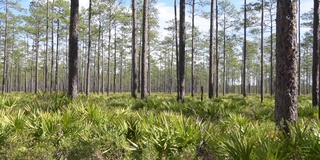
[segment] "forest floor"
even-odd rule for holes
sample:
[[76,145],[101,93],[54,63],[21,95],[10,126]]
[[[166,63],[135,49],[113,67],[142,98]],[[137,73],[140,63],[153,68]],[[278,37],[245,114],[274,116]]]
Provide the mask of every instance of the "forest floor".
[[131,98],[129,93],[105,95],[99,94],[92,94],[88,97],[82,94],[73,102],[64,93],[54,94],[41,93],[37,95],[29,93],[9,93],[0,98],[0,159],[144,159],[241,159],[245,160],[254,159],[320,159],[320,124],[318,118],[318,111],[316,107],[312,107],[310,95],[303,95],[299,97],[299,123],[290,126],[291,131],[289,136],[284,135],[274,124],[274,99],[270,96],[265,96],[265,101],[261,103],[258,95],[251,95],[244,99],[241,95],[230,95],[212,99],[206,99],[202,102],[199,97],[186,97],[186,103],[176,102],[176,96],[172,94],[154,93],[145,100]]

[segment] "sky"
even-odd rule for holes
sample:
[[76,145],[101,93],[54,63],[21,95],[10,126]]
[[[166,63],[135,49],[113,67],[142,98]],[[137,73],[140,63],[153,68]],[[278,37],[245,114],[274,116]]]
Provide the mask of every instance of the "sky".
[[[165,35],[169,33],[163,29],[169,25],[166,22],[170,20],[174,19],[174,10],[173,6],[174,0],[158,0],[156,6],[154,6],[158,9],[159,15],[158,14],[159,19],[159,23],[160,29],[159,27],[159,32],[163,34],[160,35]],[[195,26],[199,28],[200,31],[204,31],[205,32],[209,30],[209,24],[210,26],[209,20],[199,16],[195,16]],[[310,11],[313,6],[313,0],[300,0],[301,2],[301,14]],[[230,0],[231,3],[235,5],[236,9],[238,10],[242,7],[243,3],[243,0]],[[89,4],[89,0],[79,0],[80,6],[87,8]],[[32,0],[22,0],[22,6],[27,7],[29,3]],[[191,18],[188,14],[186,17],[186,21],[191,23]],[[307,28],[302,28],[301,30],[303,36],[303,32],[307,31],[309,29]],[[258,0],[247,0],[247,3],[253,2]],[[130,4],[130,0],[124,0],[126,4],[127,3]],[[179,2],[179,0],[176,1]]]

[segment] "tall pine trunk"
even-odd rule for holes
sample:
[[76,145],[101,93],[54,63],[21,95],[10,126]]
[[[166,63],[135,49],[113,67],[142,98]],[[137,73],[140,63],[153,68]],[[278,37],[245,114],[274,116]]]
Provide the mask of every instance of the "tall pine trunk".
[[222,92],[223,96],[225,95],[226,91],[226,83],[227,85],[226,81],[227,77],[226,79],[226,14],[224,11],[223,18],[224,16],[223,23],[223,73],[222,88]]
[[179,44],[179,85],[180,83],[179,92],[179,96],[178,100],[184,102],[185,96],[185,52],[186,36],[185,29],[186,31],[185,24],[185,0],[180,0],[180,16],[179,39],[180,43]]
[[57,19],[57,29],[56,33],[57,31],[56,48],[56,64],[55,79],[55,91],[59,91],[59,45],[60,31],[59,33],[60,27],[60,21],[61,20]]
[[[53,88],[53,76],[54,60],[54,19],[52,16],[51,23],[51,28],[52,26],[51,31],[51,66],[50,81],[50,92],[52,92]],[[53,15],[54,11],[54,0],[52,2],[52,7],[51,12]]]
[[175,18],[173,19],[175,19],[174,24],[175,22],[174,26],[175,24],[175,45],[176,51],[175,49],[176,53],[176,69],[177,85],[177,99],[179,99],[179,93],[180,91],[179,86],[180,88],[179,79],[179,53],[178,38],[178,29],[177,14],[177,0],[174,0],[174,14]]
[[215,45],[216,55],[216,83],[215,87],[216,91],[216,97],[220,96],[219,95],[219,58],[218,45],[219,41],[218,36],[218,0],[216,0],[216,9],[215,7],[216,11],[215,9],[216,13],[215,17],[216,19],[216,29],[215,27],[216,33],[215,44],[216,46]]
[[261,16],[261,47],[260,45],[261,53],[261,70],[260,74],[261,74],[260,82],[261,80],[260,85],[260,91],[261,97],[260,99],[262,103],[264,100],[264,72],[263,74],[264,68],[264,47],[263,49],[264,37],[263,33],[264,31],[264,0],[262,0],[261,9],[262,7]]
[[[273,82],[274,84],[273,79],[273,18],[272,11],[273,7],[272,9],[273,4],[271,4],[270,11],[270,19],[271,23],[270,28],[270,35],[271,39],[270,44],[270,94],[273,95]],[[272,3],[272,0],[271,1]]]
[[48,49],[49,45],[48,46],[49,42],[49,0],[47,0],[46,17],[46,40],[45,55],[45,64],[44,68],[45,72],[45,91],[48,91],[48,53],[49,47]]
[[88,96],[90,91],[90,63],[91,47],[91,24],[92,8],[92,0],[89,0],[89,14],[88,27],[89,31],[88,32],[88,46],[87,63],[87,67],[86,84],[86,96]]
[[104,61],[105,57],[104,50],[104,44],[103,46],[104,42],[104,35],[103,37],[104,33],[104,31],[102,28],[101,39],[101,45],[102,43],[101,49],[102,55],[100,56],[102,56],[101,60],[102,58],[101,63],[101,78],[102,76],[101,85],[102,83],[101,90],[102,94],[104,94],[105,88],[105,83],[104,78],[105,80],[104,73],[105,73],[104,71],[104,67],[105,59]]
[[276,40],[276,74],[277,72],[276,81],[275,104],[275,121],[279,128],[288,134],[290,132],[287,122],[297,122],[298,118],[297,97],[298,97],[297,78],[297,31],[296,27],[297,21],[297,2],[290,0],[277,0],[277,16],[276,21],[277,25]]
[[319,63],[318,65],[319,57],[319,48],[318,44],[319,40],[319,2],[318,0],[314,0],[314,13],[313,18],[314,16],[313,23],[313,49],[312,68],[312,102],[313,106],[317,106],[319,103],[319,88],[318,84],[319,78]]
[[115,23],[115,30],[114,30],[115,32],[114,39],[115,37],[114,42],[114,70],[113,75],[114,73],[113,78],[113,93],[117,92],[116,91],[116,75],[117,63],[117,59],[116,61],[117,53],[116,55],[117,51],[117,27]]
[[38,69],[39,49],[40,29],[40,21],[38,21],[37,27],[36,42],[35,41],[36,48],[35,53],[36,51],[36,57],[35,72],[35,86],[34,90],[35,88],[34,92],[37,93],[38,91]]
[[3,74],[2,89],[2,93],[3,95],[6,91],[6,88],[5,90],[7,83],[7,61],[8,55],[7,51],[8,51],[7,47],[8,43],[7,40],[8,42],[7,36],[8,38],[8,12],[9,14],[8,9],[8,1],[6,0],[5,3],[5,13],[6,11],[5,16],[5,33],[4,50],[3,67]]
[[78,69],[78,19],[79,5],[79,1],[77,0],[72,0],[71,3],[70,21],[69,34],[69,66],[68,85],[68,93],[72,98],[76,98],[77,97]]
[[97,45],[98,49],[97,55],[98,54],[97,60],[98,58],[97,63],[98,63],[97,66],[97,92],[100,93],[100,53],[101,55],[100,51],[101,47],[100,48],[101,43],[100,45],[101,41],[101,29],[102,31],[101,22],[101,17],[98,18],[100,19],[99,22],[98,37],[98,47]]
[[194,71],[194,52],[195,48],[194,44],[195,32],[194,34],[195,30],[194,21],[195,15],[194,17],[195,7],[195,0],[192,0],[192,33],[191,37],[192,35],[191,48],[191,96],[194,97],[195,91],[194,92],[195,86]]
[[[111,95],[110,94],[110,64],[111,48],[111,28],[112,26],[111,22],[112,24],[111,17],[109,21],[108,40],[108,56],[107,71],[107,96]],[[111,12],[108,13],[111,14]]]
[[209,56],[209,89],[208,87],[209,93],[209,98],[211,99],[213,98],[214,88],[214,84],[213,67],[213,54],[214,50],[213,45],[213,38],[214,26],[213,28],[214,20],[213,14],[214,12],[214,0],[211,0],[210,11],[210,39]]
[[301,35],[300,30],[301,32],[300,21],[300,17],[301,13],[300,8],[301,7],[300,0],[298,0],[298,50],[299,56],[298,54],[299,59],[298,62],[299,60],[298,65],[298,95],[300,95],[301,91]]
[[242,70],[243,68],[242,79],[242,90],[241,90],[244,97],[246,97],[246,56],[247,58],[246,51],[246,29],[247,25],[246,24],[247,20],[246,9],[247,11],[246,6],[246,0],[244,0],[244,39],[243,54],[243,66]]
[[145,99],[147,96],[147,66],[146,61],[147,63],[148,38],[148,8],[149,4],[148,0],[144,0],[143,9],[143,27],[142,44],[142,57],[141,74],[141,99]]
[[131,72],[132,76],[131,83],[131,95],[133,98],[137,98],[137,94],[138,88],[137,90],[138,84],[137,66],[137,57],[136,34],[137,23],[136,20],[136,0],[132,0],[132,68]]

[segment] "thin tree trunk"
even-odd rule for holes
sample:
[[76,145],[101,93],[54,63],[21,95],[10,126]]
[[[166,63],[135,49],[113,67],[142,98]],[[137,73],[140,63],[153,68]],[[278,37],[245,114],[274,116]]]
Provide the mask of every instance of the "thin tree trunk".
[[[27,78],[27,68],[25,68],[25,92],[29,91],[28,90],[28,87],[27,84],[28,86],[27,81],[28,83]],[[27,41],[27,47],[26,52],[28,56],[29,52],[29,35],[27,32],[27,39],[26,37]],[[28,67],[27,65],[26,67]],[[28,66],[28,63],[27,64]]]
[[210,39],[209,56],[209,89],[208,87],[209,93],[209,98],[212,99],[213,97],[213,93],[214,93],[213,89],[214,85],[213,66],[213,55],[214,51],[213,44],[213,38],[214,26],[213,28],[214,20],[213,14],[214,12],[214,0],[211,0],[211,4],[210,7],[211,5],[210,18]]
[[216,42],[216,49],[215,47],[216,51],[216,97],[220,96],[219,95],[219,58],[218,45],[219,41],[218,36],[218,0],[216,0],[216,16],[215,14],[216,20],[216,40],[215,38]]
[[300,14],[301,16],[300,7],[301,7],[300,0],[298,0],[298,45],[299,59],[298,66],[299,64],[298,69],[298,95],[300,95],[301,91],[301,35],[300,30],[301,32],[300,21]]
[[242,93],[245,98],[246,96],[246,22],[247,20],[246,9],[247,11],[246,6],[246,0],[244,0],[244,39],[243,54],[243,68],[242,83]]
[[116,72],[117,66],[116,68],[117,63],[116,59],[117,47],[117,27],[115,23],[115,35],[114,39],[115,37],[114,42],[114,69],[113,84],[113,93],[117,92],[116,91]]
[[33,86],[34,82],[32,81],[34,81],[33,77],[34,79],[33,72],[33,67],[31,64],[31,75],[30,88],[30,92],[33,92]]
[[191,46],[191,80],[192,78],[191,83],[191,96],[194,97],[194,93],[195,95],[194,90],[195,85],[194,78],[194,37],[195,37],[194,33],[195,35],[194,30],[195,30],[194,27],[195,29],[194,24],[194,19],[195,15],[194,17],[195,7],[195,0],[192,0],[192,33],[191,37],[192,35]]
[[261,47],[260,45],[261,51],[261,71],[260,86],[261,102],[265,101],[264,100],[264,72],[263,74],[264,68],[264,47],[263,49],[264,37],[263,33],[264,31],[264,0],[262,0],[262,6],[261,4],[262,9],[261,16]]
[[[119,77],[119,92],[121,93],[123,88],[122,87],[122,79],[123,65],[123,51],[120,51],[120,62]],[[124,39],[124,36],[123,37]]]
[[270,93],[272,97],[273,94],[273,82],[274,84],[273,79],[273,20],[272,16],[273,18],[272,13],[272,5],[271,3],[270,15],[271,27],[270,32],[271,40],[270,44],[271,42],[270,47],[270,71],[271,69],[270,74]]
[[179,82],[180,86],[179,99],[177,99],[183,102],[184,102],[185,96],[185,45],[186,41],[185,24],[185,0],[180,0],[180,20],[179,35],[180,39],[179,50]]
[[145,99],[147,96],[147,63],[146,65],[147,60],[148,44],[148,22],[149,2],[148,0],[144,0],[143,7],[143,23],[142,21],[143,26],[142,43],[142,60],[141,77],[141,99]]
[[88,48],[87,63],[87,67],[86,84],[86,96],[88,96],[90,91],[90,63],[91,47],[91,24],[92,8],[92,0],[89,0],[89,14],[88,27],[89,31],[88,36]]
[[224,13],[223,16],[224,16],[223,25],[223,77],[222,88],[222,92],[223,96],[225,95],[226,91],[226,13]]
[[[147,75],[148,85],[146,86],[149,88],[147,88],[149,96],[151,93],[151,52],[150,45],[151,47],[150,43],[150,39],[148,39],[148,64]],[[150,31],[150,26],[148,23],[148,27]]]
[[140,46],[139,44],[140,49],[139,50],[140,52],[138,54],[138,83],[139,81],[138,86],[138,92],[141,93],[141,69],[142,71],[141,66],[141,54],[142,40],[140,40]]
[[104,32],[102,29],[101,37],[102,35],[101,40],[101,45],[102,43],[101,50],[102,54],[101,67],[101,75],[102,79],[101,84],[102,84],[101,89],[102,94],[104,94],[105,89],[105,85],[104,78],[105,80],[104,73],[104,62],[105,64],[104,57],[105,57],[104,54]]
[[71,2],[70,22],[69,33],[69,78],[68,84],[69,82],[68,89],[68,93],[72,98],[76,98],[77,97],[78,69],[78,18],[79,6],[79,2],[78,0],[74,0],[72,1]]
[[176,1],[178,0],[174,0],[174,9],[175,23],[174,21],[175,25],[175,37],[176,53],[176,73],[177,77],[176,75],[177,79],[177,98],[178,100],[180,96],[179,95],[180,90],[179,77],[179,53],[178,38],[178,29],[177,14],[177,7],[176,3],[177,3]]
[[[65,65],[65,76],[64,83],[63,83],[65,87],[64,88],[66,89],[62,90],[67,92],[68,90],[68,65]],[[69,41],[68,35],[64,37],[66,37],[66,45],[65,49],[66,47],[65,56],[65,60],[66,58],[65,64],[67,64],[69,59],[68,56],[69,50],[68,46],[69,47],[68,43]]]
[[[151,48],[150,42],[150,38],[148,41],[148,68],[147,66],[148,70],[148,79],[147,77],[148,81],[148,87],[147,90],[148,88],[148,92],[149,96],[151,93],[151,50],[150,46]],[[150,29],[150,24],[149,26],[149,31]]]
[[39,49],[39,43],[40,29],[40,25],[39,23],[41,22],[37,22],[38,24],[37,23],[37,28],[36,43],[36,62],[35,66],[36,64],[35,69],[35,88],[34,92],[37,93],[38,91],[38,65]]
[[57,42],[56,47],[56,62],[55,66],[56,64],[55,79],[55,91],[58,92],[59,90],[59,75],[58,77],[59,73],[59,44],[60,32],[59,34],[60,30],[59,32],[60,28],[60,21],[61,20],[57,19],[57,33],[56,44]]
[[8,39],[7,40],[8,33],[8,12],[9,14],[8,9],[8,1],[6,0],[5,3],[5,7],[6,5],[5,10],[6,14],[5,15],[5,33],[4,50],[3,67],[3,73],[2,90],[2,94],[3,94],[7,91],[5,90],[7,83],[7,66],[8,50],[7,48],[8,42],[7,43]]
[[48,91],[48,53],[49,47],[48,49],[49,45],[48,47],[49,41],[49,34],[48,36],[49,32],[49,0],[47,0],[46,18],[46,40],[45,55],[46,53],[45,58],[45,64],[44,68],[45,72],[45,91]]
[[21,66],[19,62],[18,67],[18,73],[17,77],[18,75],[17,79],[18,77],[18,81],[17,88],[18,86],[17,91],[20,92],[21,90],[21,76],[22,78],[21,70]]
[[24,87],[24,92],[27,93],[27,69],[25,69],[25,87],[24,85],[25,89]]
[[312,104],[313,106],[317,106],[319,103],[319,88],[318,84],[319,78],[319,63],[318,65],[319,57],[319,34],[319,2],[318,0],[314,0],[314,13],[313,18],[314,16],[313,23],[313,46],[312,71]]
[[[92,91],[95,92],[96,92],[96,79],[97,81],[96,72],[96,66],[98,65],[94,65],[93,68],[93,79],[92,83],[93,83],[92,87]],[[93,64],[96,64],[97,63],[97,59],[95,58],[97,58],[96,54],[95,54],[91,57],[93,57]],[[94,49],[94,53],[98,53],[97,52],[97,46],[94,42],[94,47],[91,47]]]
[[[173,90],[173,78],[174,80],[173,75],[173,63],[174,59],[173,61],[174,57],[174,41],[172,44],[171,53],[170,68],[170,94],[172,94]],[[176,38],[175,37],[175,33],[173,33],[173,35],[172,39]]]
[[[51,66],[50,81],[50,93],[52,92],[53,88],[53,76],[54,60],[54,19],[52,16],[51,25],[52,25],[51,32],[51,56],[52,54],[51,59]],[[54,12],[54,0],[52,2],[52,9],[51,11],[53,15]]]
[[107,73],[107,96],[111,95],[110,94],[110,64],[111,48],[111,25],[112,27],[111,22],[111,18],[109,21],[109,28],[108,43],[108,58],[107,71],[108,75]]
[[132,76],[131,85],[131,95],[133,98],[137,98],[138,77],[137,72],[137,52],[136,47],[137,49],[136,42],[136,30],[137,26],[136,17],[136,0],[132,0],[132,68],[131,72]]
[[100,51],[100,47],[101,35],[101,18],[98,19],[100,19],[99,22],[98,38],[98,53],[97,53],[98,55],[97,60],[98,58],[97,63],[98,63],[97,66],[97,92],[99,95],[100,91],[100,53],[101,55]]

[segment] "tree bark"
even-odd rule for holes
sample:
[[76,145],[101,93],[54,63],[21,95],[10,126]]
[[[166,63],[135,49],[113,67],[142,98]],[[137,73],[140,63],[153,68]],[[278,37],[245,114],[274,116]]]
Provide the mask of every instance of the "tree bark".
[[180,86],[179,81],[179,53],[178,38],[178,29],[177,14],[177,4],[176,6],[177,0],[174,0],[174,9],[175,23],[174,21],[175,25],[175,39],[176,55],[176,73],[177,77],[176,75],[177,79],[177,99],[179,99]]
[[185,96],[185,45],[186,41],[185,24],[185,0],[180,0],[180,20],[179,35],[180,39],[179,50],[179,85],[180,83],[179,92],[179,96],[178,100],[184,102]]
[[146,65],[147,59],[148,41],[148,16],[149,2],[148,0],[144,0],[143,9],[143,27],[142,44],[142,58],[141,75],[141,99],[145,99],[147,96],[147,63]]
[[[147,78],[148,83],[147,84],[148,95],[149,94],[150,96],[151,92],[151,52],[150,45],[151,47],[150,43],[150,39],[148,37],[148,53],[147,51],[148,55],[148,59],[147,57],[148,61]],[[150,30],[150,26],[148,23],[148,27],[149,29],[147,30]]]
[[273,79],[273,23],[272,8],[273,4],[271,4],[270,13],[270,18],[271,24],[270,28],[271,27],[270,32],[271,36],[270,34],[271,37],[270,48],[270,94],[273,95],[273,82],[274,84]]
[[194,31],[195,29],[194,25],[194,21],[195,15],[194,17],[195,7],[195,0],[192,0],[192,33],[191,37],[192,35],[191,48],[191,95],[193,98],[195,93],[194,92],[195,85],[194,78],[194,49],[195,51],[194,46],[194,40],[195,36],[194,33],[195,35]]
[[279,128],[288,134],[289,132],[289,128],[287,122],[295,123],[298,119],[297,96],[298,95],[297,82],[297,36],[296,32],[297,32],[296,26],[297,22],[297,6],[296,1],[288,0],[277,0],[277,16],[276,21],[277,25],[276,36],[276,81],[275,104],[275,121]]
[[90,63],[91,47],[91,24],[92,8],[92,0],[89,0],[89,14],[88,27],[89,31],[88,36],[88,46],[87,63],[87,67],[86,84],[86,96],[88,96],[90,91]]
[[36,54],[36,58],[35,71],[35,86],[34,90],[35,88],[34,92],[37,93],[38,91],[38,65],[39,49],[39,44],[40,28],[40,21],[38,21],[37,28],[36,42],[35,46],[36,44],[36,52],[35,50]]
[[101,37],[101,42],[102,40],[101,45],[102,43],[101,50],[102,54],[101,57],[102,55],[101,66],[101,78],[102,76],[101,85],[102,83],[101,90],[102,94],[104,94],[105,88],[105,83],[104,78],[105,80],[104,73],[105,73],[104,68],[104,62],[105,64],[104,56],[105,58],[104,49],[104,30],[102,30]]
[[216,36],[215,41],[216,39],[215,45],[216,43],[216,49],[215,47],[216,51],[216,83],[215,87],[216,91],[216,97],[220,96],[219,95],[219,58],[218,45],[219,41],[218,36],[218,0],[216,0],[216,16],[215,14],[216,20],[216,29],[215,27],[216,32]]
[[70,21],[69,34],[69,77],[68,84],[69,82],[68,89],[68,93],[72,98],[76,98],[77,97],[78,69],[78,20],[79,4],[79,0],[72,0],[71,3]]
[[48,49],[49,45],[48,47],[49,41],[49,34],[48,36],[49,32],[49,0],[47,0],[46,17],[46,40],[45,55],[45,64],[44,68],[45,72],[45,91],[48,91],[48,53],[49,47]]
[[211,5],[210,18],[210,39],[209,56],[209,98],[212,99],[213,97],[213,88],[214,84],[213,71],[213,51],[214,53],[213,44],[213,37],[214,27],[213,29],[214,20],[213,16],[214,10],[214,0],[211,0],[211,3],[210,7]]
[[98,53],[97,53],[98,55],[97,60],[98,58],[97,63],[98,63],[97,66],[97,92],[99,95],[100,91],[100,56],[101,52],[100,54],[101,37],[101,28],[102,30],[101,23],[101,17],[98,18],[100,19],[99,22],[98,37],[98,47],[97,45],[98,49]]
[[59,91],[59,46],[60,30],[59,32],[60,28],[60,21],[61,20],[57,19],[57,35],[56,44],[57,42],[56,47],[56,64],[55,79],[55,90],[56,92]]
[[[110,94],[110,64],[111,48],[111,29],[112,25],[111,22],[111,18],[109,21],[109,28],[108,43],[108,58],[107,71],[108,75],[107,73],[107,96],[111,95]],[[111,14],[110,12],[109,14]]]
[[263,42],[264,44],[264,34],[263,36],[264,28],[264,0],[262,0],[261,9],[262,10],[261,13],[261,47],[260,45],[261,53],[261,69],[260,76],[261,74],[260,82],[261,80],[260,85],[260,91],[261,97],[260,99],[262,103],[264,100],[264,72],[263,74],[264,68],[264,50],[263,46],[264,48]]
[[132,68],[131,72],[132,76],[131,83],[131,96],[136,99],[137,98],[137,94],[138,88],[137,90],[138,84],[137,66],[137,56],[136,35],[137,22],[136,19],[136,0],[132,0]]
[[223,77],[222,88],[222,92],[223,96],[225,95],[226,91],[226,83],[227,85],[226,80],[226,14],[224,10],[223,18],[224,16],[223,23]]
[[313,49],[312,68],[312,104],[313,106],[317,106],[319,103],[319,88],[318,84],[319,78],[319,63],[318,65],[319,57],[318,59],[319,55],[319,2],[318,0],[314,0],[314,13],[313,18],[314,16],[313,23]]
[[8,48],[7,50],[8,41],[7,43],[8,39],[7,40],[8,32],[8,12],[9,14],[8,9],[8,1],[6,0],[5,3],[5,13],[6,11],[5,16],[5,33],[4,50],[3,67],[3,74],[2,89],[2,93],[3,95],[6,91],[6,88],[5,90],[7,83],[7,60],[8,52],[7,54]]
[[114,28],[115,33],[114,46],[114,71],[113,75],[114,73],[113,78],[113,93],[117,92],[116,91],[116,77],[117,61],[116,59],[117,55],[117,27],[115,23],[115,30]]
[[244,0],[244,39],[243,54],[243,68],[242,83],[242,93],[245,98],[246,96],[246,24],[247,20],[246,9],[247,11],[246,6],[246,0]]
[[301,8],[300,0],[298,0],[298,49],[299,55],[298,70],[298,95],[300,95],[301,91],[301,35],[300,30],[301,32],[300,21],[301,14],[300,9],[301,9],[300,6]]
[[[51,66],[50,81],[50,93],[52,92],[53,88],[53,76],[54,60],[54,19],[52,16],[51,24],[51,28],[52,26],[51,31]],[[52,2],[52,7],[51,11],[53,15],[54,12],[54,0]]]

